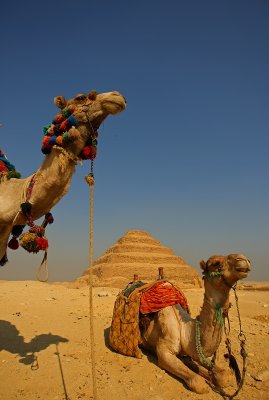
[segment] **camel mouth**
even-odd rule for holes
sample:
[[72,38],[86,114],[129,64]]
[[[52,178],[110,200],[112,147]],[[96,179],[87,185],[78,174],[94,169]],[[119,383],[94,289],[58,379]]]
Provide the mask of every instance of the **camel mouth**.
[[126,107],[126,102],[124,101],[125,100],[120,98],[118,99],[113,99],[113,101],[106,100],[105,105],[106,111],[113,115],[117,114],[123,111]]
[[247,277],[250,271],[250,268],[248,267],[239,267],[235,268],[237,272],[238,272],[240,277],[243,278]]
[[245,273],[250,272],[250,268],[248,267],[242,268],[244,267],[239,267],[235,268],[237,270],[235,271],[243,272],[247,272]]

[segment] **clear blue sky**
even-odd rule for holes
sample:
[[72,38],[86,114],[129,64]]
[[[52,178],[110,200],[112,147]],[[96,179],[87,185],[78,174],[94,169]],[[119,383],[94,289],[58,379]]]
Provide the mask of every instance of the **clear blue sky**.
[[[80,92],[119,90],[127,98],[128,106],[124,113],[107,119],[100,131],[98,154],[95,164],[94,258],[99,256],[129,229],[144,229],[198,269],[200,259],[207,259],[210,255],[243,252],[253,261],[251,280],[269,280],[269,191],[268,187],[269,59],[269,4],[267,0],[189,1],[174,0],[130,1],[27,1],[4,2],[1,7],[1,75],[0,146],[24,177],[34,172],[42,162],[43,156],[40,150],[43,126],[50,122],[57,111],[53,103],[53,96],[63,95],[69,98]],[[50,280],[70,280],[79,276],[89,263],[89,189],[83,178],[89,170],[89,163],[85,161],[82,167],[78,166],[69,192],[53,210],[55,223],[47,228],[49,243]],[[33,279],[43,254],[31,255],[20,249],[15,252],[9,249],[9,263],[0,270],[0,279]]]

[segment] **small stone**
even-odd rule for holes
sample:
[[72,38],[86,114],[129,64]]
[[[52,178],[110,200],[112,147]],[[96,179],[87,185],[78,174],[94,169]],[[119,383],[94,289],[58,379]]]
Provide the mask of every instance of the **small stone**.
[[100,297],[107,297],[111,295],[111,293],[104,291],[97,293],[97,296]]

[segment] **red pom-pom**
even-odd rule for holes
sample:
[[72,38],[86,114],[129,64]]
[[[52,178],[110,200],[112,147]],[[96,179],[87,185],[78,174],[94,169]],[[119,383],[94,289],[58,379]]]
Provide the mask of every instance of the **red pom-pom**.
[[90,156],[92,149],[92,147],[90,146],[86,146],[83,150],[83,158],[88,159],[89,155]]
[[60,125],[59,129],[62,131],[66,131],[67,129],[67,120],[64,120]]
[[48,145],[49,142],[51,138],[50,136],[44,136],[43,141],[42,139],[42,143],[44,146]]
[[36,242],[38,249],[39,250],[43,250],[43,251],[47,250],[48,246],[48,241],[47,239],[43,237],[43,238],[38,237],[36,238]]
[[19,243],[17,239],[17,238],[14,237],[9,241],[8,246],[9,248],[14,250],[18,249],[19,245]]

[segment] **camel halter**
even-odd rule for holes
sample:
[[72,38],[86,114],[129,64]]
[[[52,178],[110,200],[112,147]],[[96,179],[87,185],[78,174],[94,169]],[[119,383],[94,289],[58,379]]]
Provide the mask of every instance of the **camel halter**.
[[[223,272],[220,270],[215,272],[205,273],[203,279],[220,277],[226,286],[227,286],[234,291],[237,312],[239,324],[239,330],[238,339],[240,343],[240,353],[243,363],[241,375],[236,359],[232,353],[230,335],[230,322],[228,313],[229,309],[223,314],[221,306],[217,303],[215,315],[215,321],[219,321],[221,328],[224,323],[224,330],[226,337],[225,343],[228,353],[224,357],[229,359],[229,366],[234,370],[237,383],[237,390],[232,394],[228,394],[222,389],[214,385],[212,380],[213,376],[213,369],[215,365],[216,351],[214,354],[212,360],[205,357],[202,347],[200,337],[200,329],[201,323],[197,317],[195,321],[196,325],[196,348],[199,359],[202,365],[204,365],[209,371],[210,380],[208,383],[212,389],[214,391],[219,394],[225,399],[232,400],[239,392],[242,388],[244,383],[246,372],[246,363],[247,353],[245,349],[246,341],[246,337],[242,329],[242,324],[240,315],[239,302],[236,290],[236,285],[230,286],[223,276]],[[225,316],[227,317],[228,325],[228,329],[225,324]]]

